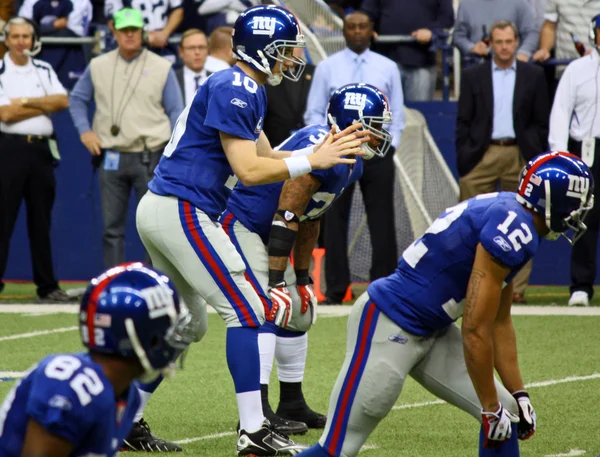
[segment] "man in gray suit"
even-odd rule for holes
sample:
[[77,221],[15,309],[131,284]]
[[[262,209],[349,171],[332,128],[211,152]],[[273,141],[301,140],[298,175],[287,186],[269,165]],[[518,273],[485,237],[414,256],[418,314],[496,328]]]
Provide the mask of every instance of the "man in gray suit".
[[179,45],[179,55],[183,62],[184,66],[176,70],[176,75],[180,85],[185,105],[190,104],[198,87],[206,80],[211,73],[204,68],[208,53],[208,41],[206,35],[199,29],[193,29],[185,30]]

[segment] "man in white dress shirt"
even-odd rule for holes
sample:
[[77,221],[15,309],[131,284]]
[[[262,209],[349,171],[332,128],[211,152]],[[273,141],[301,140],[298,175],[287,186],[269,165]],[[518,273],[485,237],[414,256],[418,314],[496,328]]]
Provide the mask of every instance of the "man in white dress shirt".
[[180,86],[182,91],[185,106],[190,104],[198,87],[205,81],[212,72],[208,71],[205,66],[208,55],[208,41],[206,35],[199,29],[188,29],[183,35],[179,45],[179,55],[183,62],[183,67],[175,71]]
[[[600,178],[600,157],[596,160],[596,153],[600,151],[600,113],[598,109],[600,102],[600,55],[598,51],[600,44],[600,15],[596,15],[589,23],[589,46],[592,52],[572,62],[568,65],[559,82],[552,107],[549,125],[549,145],[551,150],[568,151],[580,157],[590,168],[596,181]],[[569,306],[588,306],[594,292],[593,287],[596,275],[596,258],[600,221],[600,204],[596,204],[586,218],[587,231],[573,247],[571,257],[571,280]],[[594,197],[597,203],[600,198],[600,185],[597,184],[594,190]]]
[[49,64],[33,58],[42,48],[37,31],[28,19],[17,17],[9,20],[3,32],[8,51],[0,63],[0,293],[3,288],[2,278],[6,268],[11,237],[22,201],[25,200],[34,281],[39,299],[44,302],[66,302],[70,299],[59,287],[53,268],[50,234],[52,213],[56,186],[54,171],[57,153],[54,140],[54,132],[50,114],[67,108],[69,103],[66,91]]

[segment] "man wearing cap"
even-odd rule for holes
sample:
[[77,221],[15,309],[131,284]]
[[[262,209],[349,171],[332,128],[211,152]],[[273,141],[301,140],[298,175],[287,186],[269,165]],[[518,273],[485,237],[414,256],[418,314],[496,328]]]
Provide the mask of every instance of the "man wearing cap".
[[[143,27],[144,23],[140,11],[126,8],[114,14],[115,39],[118,45],[117,49],[97,57],[92,60],[70,94],[71,114],[81,140],[92,156],[92,160],[99,168],[99,178],[103,225],[103,242],[104,264],[106,268],[122,263],[125,259],[125,230],[128,211],[128,200],[133,189],[138,200],[146,193],[149,180],[175,125],[178,116],[184,107],[180,88],[169,61],[145,49],[142,44]],[[93,99],[95,103],[95,110],[92,126],[88,119],[88,108]]]

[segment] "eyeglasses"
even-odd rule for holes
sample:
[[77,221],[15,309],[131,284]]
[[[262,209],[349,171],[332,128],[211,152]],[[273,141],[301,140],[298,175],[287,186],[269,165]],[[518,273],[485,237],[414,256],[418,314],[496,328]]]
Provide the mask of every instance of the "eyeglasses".
[[186,51],[204,51],[208,49],[208,46],[185,46],[181,48]]

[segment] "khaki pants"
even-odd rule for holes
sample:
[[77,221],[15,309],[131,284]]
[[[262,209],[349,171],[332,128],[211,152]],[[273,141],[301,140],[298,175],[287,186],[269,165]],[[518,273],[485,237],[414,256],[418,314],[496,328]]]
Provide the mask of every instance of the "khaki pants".
[[[490,145],[480,162],[466,175],[460,178],[459,182],[460,194],[460,202],[478,195],[496,191],[505,191],[516,192],[518,187],[520,173],[525,163],[517,146],[506,146]],[[529,261],[513,279],[515,293],[524,294],[532,269],[532,261]]]

